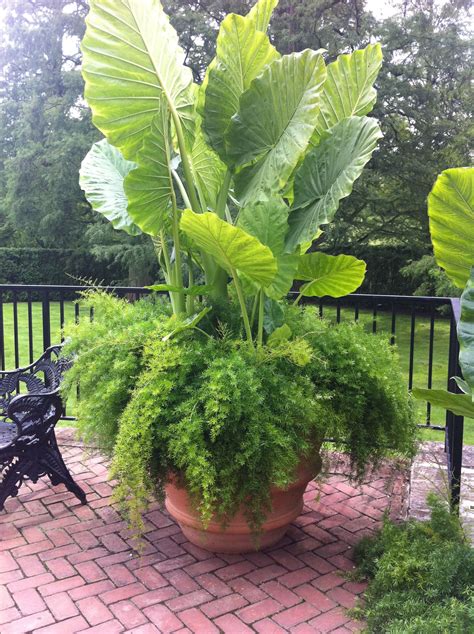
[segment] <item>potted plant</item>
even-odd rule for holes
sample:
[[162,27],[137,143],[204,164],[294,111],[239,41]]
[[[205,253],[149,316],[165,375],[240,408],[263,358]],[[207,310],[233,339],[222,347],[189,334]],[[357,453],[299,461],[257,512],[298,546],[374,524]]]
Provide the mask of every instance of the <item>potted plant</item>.
[[[176,35],[158,0],[92,0],[83,42],[85,93],[96,125],[106,138],[94,145],[82,164],[80,182],[90,203],[118,229],[151,235],[165,279],[152,290],[169,293],[169,303],[160,296],[132,305],[101,293],[86,294],[85,302],[95,306],[95,322],[71,326],[69,351],[77,360],[67,377],[66,388],[81,378],[80,430],[113,454],[112,472],[118,481],[116,493],[134,526],[143,532],[143,513],[151,492],[160,495],[191,541],[211,550],[238,552],[274,544],[301,510],[303,489],[321,468],[320,446],[328,434],[347,445],[357,475],[391,448],[410,454],[413,448],[414,429],[412,407],[392,350],[380,339],[350,326],[333,327],[299,305],[301,298],[328,295],[338,298],[359,288],[365,273],[365,263],[355,258],[308,251],[370,159],[381,133],[376,120],[365,116],[375,103],[374,81],[381,64],[380,44],[372,44],[326,66],[322,50],[280,56],[266,34],[275,0],[259,0],[246,17],[232,14],[225,18],[218,34],[216,55],[201,86],[194,85]],[[301,284],[292,305],[284,301],[295,280]]]

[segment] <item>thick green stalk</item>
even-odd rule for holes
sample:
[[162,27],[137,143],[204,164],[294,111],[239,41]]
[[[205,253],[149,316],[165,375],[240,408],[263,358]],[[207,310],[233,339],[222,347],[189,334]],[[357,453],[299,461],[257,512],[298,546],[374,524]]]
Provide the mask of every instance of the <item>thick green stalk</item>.
[[172,170],[172,175],[175,180],[177,184],[185,205],[187,208],[191,209],[191,203],[183,183],[176,170]]
[[240,306],[246,334],[247,338],[250,343],[253,343],[251,329],[247,310],[245,300],[239,280],[235,269],[232,269],[231,273],[233,278]]
[[255,295],[251,313],[250,322],[252,329],[254,324],[254,323],[259,300],[259,296],[258,291],[256,295]]
[[226,214],[226,210],[227,200],[232,178],[232,174],[230,170],[227,170],[216,203],[216,213],[221,219],[225,219]]
[[[174,280],[173,270],[172,267],[167,246],[163,232],[160,232],[160,236],[159,240],[156,238],[152,238],[153,243],[157,257],[159,265],[162,265],[159,255],[159,249],[161,248],[165,265],[164,270],[165,280],[167,284],[173,284]],[[173,311],[176,315],[176,302],[175,293],[169,293],[169,295]]]
[[[188,250],[187,256],[188,272],[188,287],[191,288],[194,284],[193,266],[193,262],[192,258],[191,251]],[[186,299],[186,308],[188,317],[194,313],[194,296],[188,295]]]
[[258,326],[258,330],[257,343],[258,347],[262,347],[263,343],[263,337],[264,315],[264,303],[265,299],[264,295],[263,290],[259,290],[259,309]]
[[293,304],[294,305],[296,306],[300,301],[304,295],[304,288],[299,294],[295,300]]
[[180,120],[174,108],[171,108],[171,112],[175,126],[175,127],[183,170],[185,180],[187,187],[187,191],[192,210],[197,213],[202,211],[197,195],[192,174],[191,166],[187,152],[182,128]]
[[[171,192],[172,208],[172,232],[175,251],[174,274],[174,284],[180,288],[184,288],[183,279],[183,271],[181,261],[181,249],[179,231],[179,215],[176,202],[176,198],[173,187]],[[183,293],[176,293],[176,310],[177,314],[181,314],[185,312],[186,308],[185,303],[185,297]]]

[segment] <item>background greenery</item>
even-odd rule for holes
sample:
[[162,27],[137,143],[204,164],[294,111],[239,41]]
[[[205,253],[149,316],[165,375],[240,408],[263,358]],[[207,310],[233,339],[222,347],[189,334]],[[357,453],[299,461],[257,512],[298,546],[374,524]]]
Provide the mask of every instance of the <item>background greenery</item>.
[[[468,8],[468,0],[434,2],[430,0],[398,0],[396,16],[377,20],[366,8],[364,0],[280,0],[272,26],[272,37],[282,54],[307,47],[327,49],[328,60],[379,39],[384,47],[384,64],[377,83],[379,98],[373,114],[382,122],[384,137],[380,148],[339,212],[337,220],[322,238],[322,247],[330,253],[348,252],[368,259],[368,276],[363,291],[411,293],[424,283],[398,273],[405,264],[431,253],[425,199],[439,171],[468,163],[472,134],[472,101],[468,92],[471,74]],[[78,185],[78,166],[93,141],[99,138],[82,97],[81,58],[78,46],[88,8],[86,0],[10,0],[1,11],[5,27],[0,35],[0,247],[73,249],[90,254],[105,268],[103,281],[142,284],[157,279],[153,250],[145,236],[131,238],[113,231],[107,222],[90,210]],[[203,70],[213,56],[218,23],[228,11],[246,12],[253,0],[164,0],[164,5],[180,35],[196,80],[201,82]],[[38,268],[35,281],[50,283],[68,273],[77,274],[77,270],[66,258],[54,258],[54,264]],[[27,263],[30,258],[23,250],[16,253]],[[13,281],[5,271],[3,281]]]

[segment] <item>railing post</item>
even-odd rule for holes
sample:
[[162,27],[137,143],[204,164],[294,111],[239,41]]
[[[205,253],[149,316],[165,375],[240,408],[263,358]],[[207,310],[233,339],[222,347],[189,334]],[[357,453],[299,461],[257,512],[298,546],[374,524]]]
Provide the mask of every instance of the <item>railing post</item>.
[[42,319],[43,341],[43,349],[46,350],[51,344],[51,338],[50,315],[50,304],[49,293],[46,289],[43,294],[42,305]]
[[[446,434],[445,445],[447,456],[451,503],[451,508],[459,513],[459,507],[461,487],[463,442],[463,434],[464,418],[447,411],[446,416]],[[460,391],[452,377],[461,375],[459,365],[459,344],[457,336],[457,322],[459,318],[459,300],[452,300],[452,312],[450,326],[449,351],[448,372],[448,390],[455,393],[459,393]]]

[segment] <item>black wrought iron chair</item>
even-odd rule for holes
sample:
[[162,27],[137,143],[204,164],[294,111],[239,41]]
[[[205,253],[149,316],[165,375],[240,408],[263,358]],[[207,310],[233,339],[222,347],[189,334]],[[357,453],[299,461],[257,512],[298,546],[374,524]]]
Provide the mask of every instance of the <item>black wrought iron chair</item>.
[[48,475],[53,485],[62,483],[85,505],[86,497],[84,492],[74,481],[62,458],[55,436],[55,426],[64,410],[59,392],[62,374],[71,365],[71,361],[61,356],[61,345],[55,345],[47,349],[38,360],[26,367],[10,371],[0,371],[0,510],[4,509],[4,504],[7,498],[16,496],[22,483],[27,478],[36,483],[39,477]]

